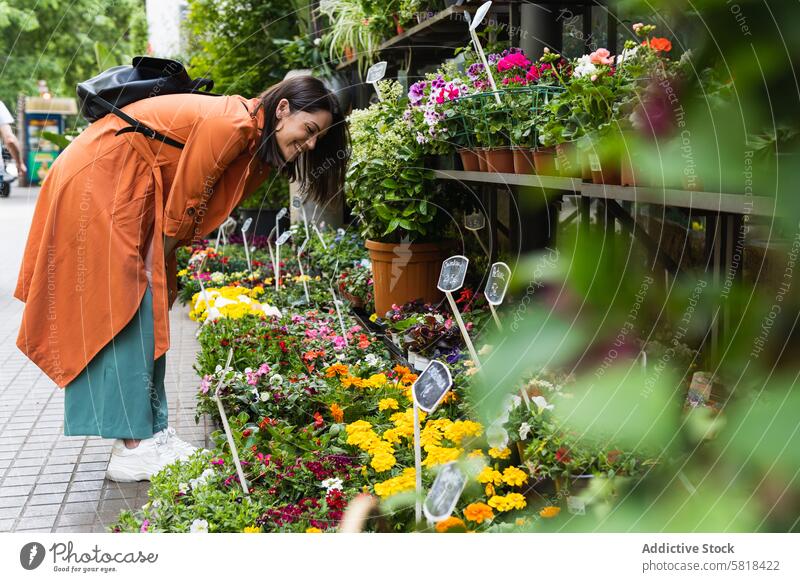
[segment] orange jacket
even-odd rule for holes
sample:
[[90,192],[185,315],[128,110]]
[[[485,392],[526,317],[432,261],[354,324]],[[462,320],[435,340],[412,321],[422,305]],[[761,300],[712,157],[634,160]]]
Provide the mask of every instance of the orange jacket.
[[[186,242],[206,236],[225,220],[242,198],[256,189],[267,178],[268,168],[254,157],[263,125],[263,111],[253,114],[259,100],[240,97],[184,94],[153,97],[129,105],[123,110],[157,131],[186,144],[182,150],[134,133],[114,134],[128,124],[111,114],[90,125],[55,161],[42,184],[31,225],[14,296],[26,303],[16,345],[60,387],[65,387],[135,315],[147,286],[143,260],[153,231]],[[175,254],[164,257],[163,236],[153,237],[153,311],[156,359],[169,349],[169,311],[177,293]]]

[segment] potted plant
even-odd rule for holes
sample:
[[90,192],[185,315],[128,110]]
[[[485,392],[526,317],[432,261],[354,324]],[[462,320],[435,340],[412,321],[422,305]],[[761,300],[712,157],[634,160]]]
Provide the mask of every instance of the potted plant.
[[[252,217],[252,225],[247,234],[264,236],[269,234],[275,224],[277,214],[281,208],[287,207],[289,200],[289,187],[286,179],[274,173],[273,179],[264,183],[254,192],[244,199],[237,207],[237,213],[241,223]],[[289,228],[289,220],[288,216],[281,220],[281,231]]]
[[[442,240],[446,227],[447,213],[439,213],[439,205],[451,205],[432,178],[432,171],[422,166],[422,159],[426,152],[424,142],[413,131],[406,114],[408,98],[400,99],[402,88],[398,82],[386,80],[379,83],[383,100],[366,109],[354,111],[350,117],[352,155],[347,174],[347,199],[354,215],[358,217],[360,230],[366,242],[372,264],[376,312],[381,313],[388,311],[392,304],[401,304],[420,298],[429,302],[437,302],[441,295],[436,286],[441,264],[448,253],[449,245]],[[453,200],[452,205],[458,207],[458,200]]]

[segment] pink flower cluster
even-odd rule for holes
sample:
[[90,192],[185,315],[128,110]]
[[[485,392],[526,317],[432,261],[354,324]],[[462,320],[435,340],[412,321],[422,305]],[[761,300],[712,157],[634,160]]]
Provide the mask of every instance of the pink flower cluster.
[[614,59],[611,55],[609,50],[605,48],[599,48],[590,54],[589,57],[591,62],[596,65],[614,65]]

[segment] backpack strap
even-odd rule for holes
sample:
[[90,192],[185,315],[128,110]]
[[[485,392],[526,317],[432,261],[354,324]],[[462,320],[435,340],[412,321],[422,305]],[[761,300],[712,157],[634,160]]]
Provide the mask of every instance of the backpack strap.
[[116,135],[133,132],[141,133],[150,139],[154,139],[162,142],[168,145],[182,149],[185,144],[170,138],[141,123],[137,120],[101,97],[93,94],[92,100],[100,105],[110,113],[114,114],[128,123],[130,127],[123,128],[116,132]]

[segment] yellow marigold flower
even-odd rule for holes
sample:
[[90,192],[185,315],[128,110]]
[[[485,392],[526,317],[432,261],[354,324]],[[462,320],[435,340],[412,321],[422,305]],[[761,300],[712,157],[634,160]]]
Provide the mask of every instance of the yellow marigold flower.
[[466,530],[466,526],[463,520],[459,518],[451,516],[443,520],[438,522],[435,527],[436,531],[440,533],[446,533],[452,530]]
[[457,395],[454,391],[450,390],[444,397],[442,400],[441,404],[447,404],[451,402],[454,402],[458,400],[458,396]]
[[416,485],[415,477],[416,473],[414,468],[407,468],[399,475],[374,485],[374,490],[377,495],[384,499],[393,495],[401,492],[415,489]]
[[511,453],[510,449],[507,447],[501,450],[494,448],[490,448],[488,452],[489,456],[496,459],[505,459],[509,458]]
[[340,423],[344,420],[344,411],[338,404],[334,403],[330,405],[329,409],[333,418],[335,422]]
[[480,524],[485,520],[493,520],[494,514],[490,506],[481,502],[475,502],[477,503],[472,503],[467,506],[464,511],[464,515],[466,519]]
[[393,444],[399,444],[401,439],[402,433],[396,428],[386,430],[381,437],[386,441]]
[[499,496],[495,495],[489,499],[488,504],[501,512],[509,511],[513,509],[522,509],[526,506],[526,502],[523,496],[518,493],[511,493],[505,496]]
[[362,388],[365,384],[364,380],[358,377],[346,375],[341,377],[341,381],[342,385],[346,388],[353,386],[358,388]]
[[477,478],[478,482],[485,484],[501,485],[503,482],[503,475],[498,471],[487,466],[483,468],[483,469]]
[[495,495],[496,493],[495,489],[493,484],[490,483],[485,486],[485,493],[487,497],[491,497]]
[[246,526],[242,531],[242,533],[261,533],[261,527],[255,526]]
[[377,313],[373,313],[369,318],[370,321],[373,322],[377,321],[378,317]]
[[177,276],[180,277],[184,276],[188,274],[188,269],[183,269],[179,271],[178,270]]
[[382,472],[390,470],[396,463],[396,458],[391,453],[383,452],[378,452],[373,458],[370,464],[376,472]]
[[372,429],[372,425],[368,422],[364,420],[359,420],[346,425],[346,431],[349,435],[355,432],[360,432],[367,431]]
[[428,423],[423,429],[420,434],[420,446],[426,451],[430,451],[431,448],[440,446],[443,438],[443,435],[437,426]]
[[528,480],[528,475],[520,469],[516,467],[507,467],[503,473],[502,478],[505,483],[511,486],[519,486],[525,484]]
[[428,453],[426,457],[422,462],[422,465],[430,467],[433,466],[448,463],[457,459],[463,451],[457,448],[437,447],[434,446],[426,449]]
[[474,436],[480,435],[482,431],[482,425],[476,422],[467,420],[465,421],[460,420],[450,424],[445,430],[444,437],[455,443],[459,444],[465,439]]
[[388,382],[387,378],[384,374],[380,373],[371,375],[369,379],[364,382],[366,386],[374,388],[379,388],[383,386]]
[[379,411],[390,410],[397,410],[399,407],[397,400],[393,398],[386,398],[380,400],[378,405]]
[[468,459],[477,458],[483,459],[484,457],[483,451],[480,449],[473,449],[467,456]]
[[509,493],[506,497],[506,501],[512,508],[517,509],[521,509],[525,508],[527,504],[523,495],[519,493]]
[[322,530],[316,527],[310,527],[305,530],[305,533],[322,533]]
[[546,506],[539,511],[539,515],[543,518],[550,519],[548,518],[553,518],[559,515],[561,508],[557,506]]

